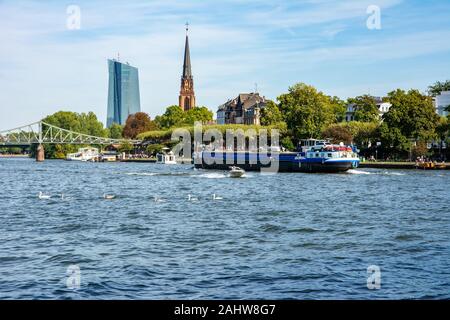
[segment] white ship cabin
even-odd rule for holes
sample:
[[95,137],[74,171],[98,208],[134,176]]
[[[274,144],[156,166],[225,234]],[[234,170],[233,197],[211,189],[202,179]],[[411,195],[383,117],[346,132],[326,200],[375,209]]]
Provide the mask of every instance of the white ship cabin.
[[298,151],[306,153],[311,147],[318,146],[323,146],[331,143],[327,140],[311,139],[303,139],[299,141],[298,146]]
[[177,164],[175,155],[174,154],[172,151],[167,152],[168,149],[169,151],[169,148],[164,148],[162,153],[159,153],[156,155],[157,159],[157,163],[164,164]]
[[323,159],[340,158],[338,159],[347,158],[355,159],[359,157],[358,156],[351,147],[345,145],[342,143],[338,145],[326,144],[328,145],[317,145],[310,148],[306,153],[306,158],[325,158]]

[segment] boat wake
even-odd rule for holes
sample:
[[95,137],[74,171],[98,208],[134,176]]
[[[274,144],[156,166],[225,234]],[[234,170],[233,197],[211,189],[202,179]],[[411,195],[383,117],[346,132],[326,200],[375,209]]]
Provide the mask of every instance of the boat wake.
[[140,173],[125,173],[125,175],[134,176],[187,176],[191,174],[184,172],[158,172],[160,173],[154,172],[142,172]]
[[351,174],[364,175],[382,175],[399,176],[403,176],[406,174],[404,173],[397,172],[391,171],[375,171],[371,172],[353,169],[346,171]]
[[375,174],[375,173],[364,171],[353,169],[349,169],[351,170],[346,171],[351,174],[366,175],[370,175]]
[[222,173],[203,173],[205,174],[195,175],[195,177],[203,178],[214,179],[218,179],[225,178],[228,176]]
[[157,174],[155,173],[125,173],[125,175],[134,176],[153,176]]
[[381,174],[386,175],[400,176],[404,176],[405,174],[406,173],[393,172],[385,171]]

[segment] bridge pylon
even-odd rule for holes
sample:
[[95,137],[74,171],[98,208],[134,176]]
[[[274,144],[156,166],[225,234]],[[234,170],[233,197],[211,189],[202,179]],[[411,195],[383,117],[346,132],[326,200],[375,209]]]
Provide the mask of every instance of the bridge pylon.
[[45,159],[45,153],[44,146],[41,144],[39,144],[36,151],[36,161],[39,162],[43,162]]

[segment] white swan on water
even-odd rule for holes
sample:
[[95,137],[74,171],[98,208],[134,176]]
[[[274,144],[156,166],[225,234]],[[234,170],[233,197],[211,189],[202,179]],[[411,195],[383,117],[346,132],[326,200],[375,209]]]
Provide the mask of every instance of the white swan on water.
[[61,200],[71,200],[74,199],[70,196],[68,196],[63,193],[62,192],[60,196]]
[[51,197],[50,195],[46,195],[42,193],[44,192],[39,192],[39,196],[38,194],[39,199],[43,200],[50,199]]
[[165,202],[165,200],[156,196],[154,198],[154,202],[158,203]]
[[193,197],[190,193],[188,196],[188,201],[192,201],[190,202],[194,201],[198,201],[198,198],[194,196]]
[[217,195],[215,194],[212,195],[212,200],[223,200],[223,198],[219,196],[215,196]]

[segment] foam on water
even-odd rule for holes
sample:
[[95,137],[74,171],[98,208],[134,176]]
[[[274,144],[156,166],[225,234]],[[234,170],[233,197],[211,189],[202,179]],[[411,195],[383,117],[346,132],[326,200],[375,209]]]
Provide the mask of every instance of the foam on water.
[[205,173],[197,175],[194,175],[194,177],[204,178],[211,179],[220,179],[225,178],[228,176],[223,173],[220,173],[215,172],[211,173]]
[[134,176],[187,176],[191,174],[187,172],[131,172],[129,173],[125,173],[125,175]]
[[154,176],[158,174],[156,173],[147,173],[143,172],[145,173],[125,173],[125,175],[134,176]]
[[399,176],[403,176],[406,174],[404,173],[397,172],[391,171],[385,171],[381,174],[386,175]]
[[398,176],[405,176],[406,174],[404,173],[392,171],[369,171],[371,172],[361,170],[353,169],[346,171],[351,174],[362,175],[379,175]]
[[370,175],[375,173],[364,171],[353,169],[351,169],[347,171],[348,173],[353,174],[366,175]]

